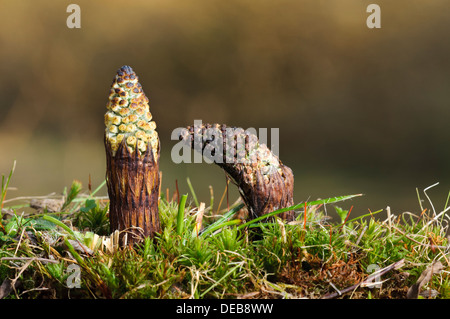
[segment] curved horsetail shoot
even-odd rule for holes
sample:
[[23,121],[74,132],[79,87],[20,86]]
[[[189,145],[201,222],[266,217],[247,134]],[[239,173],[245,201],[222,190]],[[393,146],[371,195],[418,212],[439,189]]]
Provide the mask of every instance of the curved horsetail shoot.
[[[275,154],[264,144],[260,143],[256,135],[241,128],[234,128],[216,124],[202,124],[188,127],[181,132],[180,139],[191,146],[195,150],[202,153],[204,157],[212,161],[223,169],[230,178],[233,183],[237,185],[242,198],[245,203],[250,214],[250,218],[258,217],[282,208],[293,206],[293,196],[294,178],[292,170],[283,164]],[[281,218],[291,222],[294,218],[294,210],[280,214]]]

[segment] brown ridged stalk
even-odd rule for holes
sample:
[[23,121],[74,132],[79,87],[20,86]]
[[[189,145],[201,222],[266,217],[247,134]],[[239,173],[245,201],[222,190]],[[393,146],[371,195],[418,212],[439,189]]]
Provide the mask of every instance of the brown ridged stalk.
[[[260,144],[258,138],[253,134],[240,128],[228,128],[224,125],[214,124],[203,124],[198,126],[189,126],[182,134],[180,138],[196,150],[202,152],[204,157],[208,158],[221,167],[237,186],[250,214],[250,218],[255,218],[282,208],[293,206],[293,198],[294,178],[292,170],[281,162],[278,157],[271,152],[265,144]],[[294,211],[289,211],[277,215],[289,222],[294,218]]]
[[158,208],[158,202],[160,182],[159,167],[160,147],[158,135],[155,130],[156,126],[149,111],[148,100],[144,93],[136,75],[130,67],[125,66],[119,69],[113,82],[107,106],[108,110],[105,116],[106,127],[104,140],[105,144],[107,163],[106,179],[110,204],[109,218],[112,232],[116,230],[123,231],[127,236],[127,243],[132,244],[140,241],[145,237],[153,237],[156,232],[160,232],[160,224]]

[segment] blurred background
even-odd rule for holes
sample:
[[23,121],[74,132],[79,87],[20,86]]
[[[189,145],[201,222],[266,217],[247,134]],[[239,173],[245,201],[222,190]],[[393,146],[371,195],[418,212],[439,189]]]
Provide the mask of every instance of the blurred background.
[[[354,204],[352,214],[363,214],[390,206],[393,212],[420,211],[416,188],[424,199],[423,189],[435,183],[441,183],[428,192],[437,211],[443,210],[450,187],[450,154],[448,129],[450,92],[450,16],[447,0],[370,0],[193,0],[75,1],[81,8],[81,29],[69,29],[66,25],[68,1],[0,1],[0,174],[8,175],[15,159],[17,164],[7,197],[44,195],[54,192],[59,193],[75,179],[80,180],[86,190],[90,174],[93,189],[104,180],[106,163],[103,142],[103,120],[111,81],[120,65],[130,65],[135,70],[150,101],[150,109],[157,124],[162,146],[160,169],[163,173],[162,191],[173,193],[177,180],[181,194],[189,192],[185,179],[189,177],[200,201],[210,202],[209,184],[213,187],[216,206],[225,188],[225,175],[219,168],[208,164],[174,164],[170,157],[171,148],[177,143],[169,138],[173,129],[193,124],[194,119],[233,126],[280,129],[280,159],[293,170],[295,177],[295,202],[363,192],[365,196],[340,205],[347,208]],[[366,8],[372,2],[381,6],[381,29],[368,29]],[[238,197],[233,186],[230,192],[230,203]]]

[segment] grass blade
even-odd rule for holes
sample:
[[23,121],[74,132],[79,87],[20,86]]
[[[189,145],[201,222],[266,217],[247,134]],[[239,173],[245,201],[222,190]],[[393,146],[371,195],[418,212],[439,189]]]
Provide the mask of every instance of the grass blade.
[[363,218],[376,215],[377,214],[383,212],[383,209],[380,209],[380,210],[373,212],[371,212],[367,214],[361,215],[352,219],[347,221],[347,223],[350,223]]
[[106,184],[106,180],[105,180],[89,195],[92,197]]
[[222,281],[226,278],[236,270],[240,267],[242,267],[242,263],[243,262],[239,263],[231,269],[221,278],[212,285],[201,294],[200,297],[201,298],[205,295],[211,290],[215,287]]
[[72,229],[71,229],[66,225],[59,220],[55,218],[48,215],[44,215],[42,218],[59,226],[65,230],[76,239],[78,239],[76,235]]
[[3,202],[6,197],[7,189],[15,169],[16,165],[16,160],[14,160],[13,166],[8,177],[5,183],[5,177],[3,174],[2,177],[1,193],[0,202],[0,217],[1,215],[1,209],[3,209]]
[[187,181],[187,183],[190,190],[192,194],[192,196],[197,207],[199,206],[199,202],[198,201],[194,190],[190,180],[188,176]]
[[[268,214],[263,215],[256,218],[237,227],[240,229],[256,223],[267,218],[287,211],[299,209],[305,206],[305,202],[303,202],[293,206],[277,210]],[[356,197],[362,196],[362,194],[357,194],[353,195],[348,195],[329,198],[315,201],[307,202],[308,207],[317,205],[322,204],[329,204],[338,202],[350,199]]]
[[176,228],[177,234],[181,236],[183,232],[184,226],[184,216],[185,206],[187,198],[188,195],[186,194],[184,195],[182,195],[178,209],[177,219],[177,223]]
[[81,257],[75,250],[73,246],[72,246],[67,238],[65,238],[64,242],[68,249],[71,254],[77,262],[79,265],[84,266],[84,261]]
[[239,224],[242,222],[240,219],[232,219],[234,220],[227,221],[216,225],[212,227],[208,227],[208,229],[204,231],[201,235],[202,236],[206,236],[206,235],[215,231],[226,226],[238,225]]
[[210,225],[201,232],[200,236],[204,236],[204,235],[220,228],[220,225],[228,221],[229,217],[230,218],[238,211],[245,206],[244,205],[243,203],[242,203],[234,207],[229,211],[226,213],[218,220],[212,224]]
[[[329,204],[343,201],[351,199],[357,197],[363,196],[363,194],[355,194],[353,195],[348,195],[333,197],[321,200],[319,200],[308,202],[308,207],[311,206],[322,204]],[[303,204],[298,204],[301,205],[305,205]],[[292,209],[296,209],[298,208],[294,208]],[[299,205],[294,205],[297,206]]]

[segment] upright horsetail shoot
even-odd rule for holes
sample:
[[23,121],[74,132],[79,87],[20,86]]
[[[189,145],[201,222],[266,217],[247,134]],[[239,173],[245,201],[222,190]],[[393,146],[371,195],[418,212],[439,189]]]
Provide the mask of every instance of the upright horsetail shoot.
[[107,187],[110,200],[110,217],[111,231],[119,230],[125,234],[121,237],[130,244],[141,241],[145,237],[153,237],[155,233],[161,231],[158,208],[158,203],[160,184],[159,166],[160,150],[160,144],[156,126],[149,108],[149,100],[144,92],[136,74],[130,66],[123,66],[118,70],[111,87],[105,118],[105,131],[104,142],[106,151],[107,167],[106,175]]

